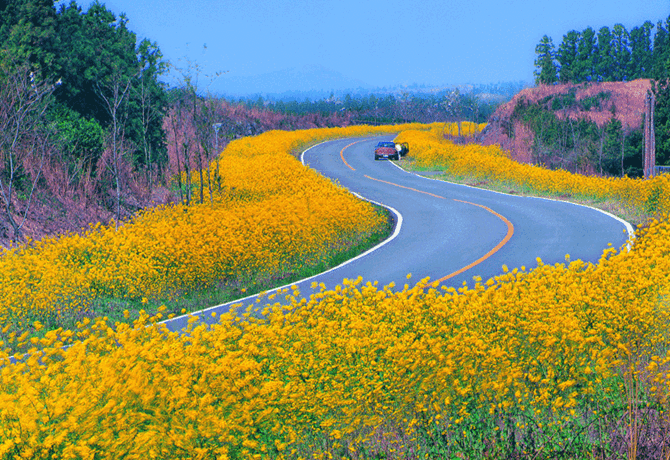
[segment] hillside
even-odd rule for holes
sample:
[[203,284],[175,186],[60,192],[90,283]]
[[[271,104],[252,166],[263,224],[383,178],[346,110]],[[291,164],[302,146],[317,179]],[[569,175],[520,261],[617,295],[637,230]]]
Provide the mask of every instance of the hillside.
[[[26,212],[31,182],[19,182],[13,200],[15,221],[23,222],[22,234],[33,240],[72,232],[77,233],[98,222],[107,223],[114,218],[114,179],[111,173],[112,156],[109,147],[103,151],[95,167],[84,170],[76,177],[72,171],[74,167],[53,145],[49,150],[39,176],[39,180]],[[191,171],[197,170],[199,161],[208,162],[215,153],[213,147],[206,158],[194,146],[185,152],[183,148],[184,136],[195,137],[194,122],[182,113],[182,119],[175,123],[175,109],[171,106],[162,122],[166,137],[167,160],[164,166],[147,177],[147,171],[133,168],[131,155],[126,153],[120,158],[119,169],[121,212],[122,219],[128,219],[140,209],[173,202],[178,202],[181,198],[172,179],[182,171],[187,160]],[[254,136],[263,132],[278,129],[291,130],[335,126],[347,126],[351,124],[350,115],[337,113],[328,115],[315,114],[295,115],[276,113],[266,109],[250,108],[223,100],[208,100],[212,113],[222,125],[218,141],[220,151],[233,139],[245,136]],[[0,247],[10,247],[12,243],[12,228],[5,214],[0,214]],[[28,158],[21,166],[21,171],[27,171],[33,177],[40,167]]]
[[[614,82],[544,85],[522,90],[507,103],[499,106],[490,119],[489,125],[482,134],[481,141],[484,145],[499,144],[516,160],[528,163],[539,163],[542,148],[552,150],[549,154],[565,158],[567,153],[573,158],[581,156],[588,161],[574,161],[570,164],[562,162],[564,167],[579,172],[594,173],[598,168],[593,163],[593,154],[602,155],[609,126],[617,126],[626,136],[640,131],[643,119],[644,99],[651,86],[650,79],[639,79],[629,82]],[[557,132],[551,135],[560,137],[564,135],[566,139],[558,139],[550,146],[538,138],[544,128],[549,129],[551,124]],[[542,163],[560,166],[556,158],[542,158]],[[610,128],[610,144],[615,143],[614,128]],[[580,122],[581,130],[574,131]],[[635,152],[629,152],[633,157]]]

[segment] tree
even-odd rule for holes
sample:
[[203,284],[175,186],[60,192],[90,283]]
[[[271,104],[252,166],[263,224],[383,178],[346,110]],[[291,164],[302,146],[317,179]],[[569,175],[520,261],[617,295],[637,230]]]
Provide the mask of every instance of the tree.
[[[664,78],[652,81],[652,89],[654,93],[656,103],[654,112],[656,159],[657,164],[666,165],[670,165],[670,79],[666,77]],[[670,61],[668,61],[666,70],[670,75]]]
[[98,163],[104,150],[105,138],[105,131],[96,120],[83,117],[76,112],[55,102],[48,112],[48,120],[55,125],[54,141],[68,170],[68,183],[75,183],[96,172]]
[[111,142],[112,163],[111,168],[115,183],[116,197],[116,216],[115,223],[117,230],[121,217],[121,202],[120,193],[121,189],[119,164],[123,155],[126,150],[124,135],[124,130],[126,110],[125,103],[134,75],[129,73],[130,69],[125,69],[117,68],[113,73],[101,81],[97,83],[97,93],[103,101],[111,119],[110,134]]
[[[186,60],[186,67],[176,69],[182,74],[182,89],[180,93],[184,101],[185,114],[194,128],[194,132],[183,130],[185,154],[192,148],[199,175],[199,193],[200,203],[204,203],[204,186],[208,187],[209,197],[213,200],[211,161],[211,155],[213,144],[213,123],[217,122],[217,115],[214,109],[214,101],[209,93],[207,98],[203,98],[199,94],[202,89],[199,85],[202,77],[207,78],[209,82],[205,91],[222,72],[218,72],[213,75],[203,75],[202,68],[196,63]],[[204,175],[206,171],[207,175],[206,181]],[[185,165],[189,160],[185,158]]]
[[545,34],[535,49],[535,52],[537,56],[535,63],[536,68],[534,72],[536,84],[543,84],[547,85],[556,83],[558,80],[557,73],[557,69],[555,61],[555,48],[552,39]]
[[620,161],[622,148],[623,132],[621,121],[614,117],[609,120],[605,126],[605,132],[602,159],[602,167],[609,175],[618,175],[621,171]]
[[[447,122],[457,122],[458,138],[462,137],[461,136],[461,129],[462,113],[461,96],[460,92],[458,88],[448,92],[443,103],[443,106],[448,116]],[[446,122],[445,125],[446,128]]]
[[665,22],[659,21],[656,26],[656,33],[653,42],[652,61],[651,78],[658,80],[663,79],[668,77],[666,65],[670,59],[670,35],[669,31],[670,27],[670,17],[668,17]]
[[0,2],[0,41],[2,49],[6,50],[15,59],[29,64],[34,71],[40,71],[45,78],[51,77],[48,70],[53,64],[55,57],[55,52],[54,48],[56,15],[53,6],[53,0],[5,0]]
[[597,81],[614,81],[614,69],[615,63],[612,51],[612,34],[609,28],[605,26],[600,29],[597,36],[597,47],[595,69],[596,71]]
[[613,81],[625,81],[630,80],[629,70],[631,58],[630,47],[630,37],[628,32],[622,24],[616,24],[613,29],[612,40],[612,52],[614,64],[613,69]]
[[150,190],[153,188],[153,182],[159,170],[167,161],[167,151],[165,147],[164,136],[162,128],[162,123],[166,112],[167,102],[166,92],[163,84],[157,78],[167,72],[167,64],[162,58],[162,54],[156,44],[144,39],[138,47],[139,69],[138,81],[132,88],[133,101],[137,106],[137,110],[140,114],[140,118],[135,123],[140,132],[136,137],[141,140],[139,149],[135,152],[133,164],[142,166],[145,170],[147,180]]
[[134,168],[145,171],[148,177],[167,162],[165,139],[161,118],[165,114],[167,99],[165,87],[158,79],[168,68],[157,45],[145,39],[136,48],[137,36],[127,28],[127,18],[122,15],[117,17],[96,0],[85,13],[73,0],[68,6],[61,5],[56,18],[56,58],[53,66],[54,70],[61,73],[64,84],[56,93],[60,105],[71,109],[86,119],[94,120],[105,129],[110,129],[112,121],[107,103],[100,97],[99,82],[115,78],[120,74],[133,75],[126,103],[123,132],[134,148],[131,158]]
[[64,83],[56,94],[58,101],[87,118],[94,118],[104,127],[109,126],[111,119],[105,103],[100,98],[98,90],[99,82],[111,78],[113,74],[118,72],[135,74],[138,63],[135,46],[136,42],[136,35],[127,29],[127,19],[123,16],[118,18],[97,1],[85,12],[73,1],[66,8],[63,4],[57,16],[57,57],[54,67],[61,75]]
[[[38,72],[33,71],[28,63],[16,64],[3,55],[0,64],[0,192],[5,216],[13,231],[12,241],[19,241],[22,237],[22,229],[28,214],[36,187],[41,175],[47,153],[51,126],[45,122],[45,114],[51,102],[51,97],[56,85],[42,80]],[[24,195],[23,211],[17,207],[17,191]],[[28,166],[33,172],[27,171]]]
[[581,38],[578,44],[577,51],[577,58],[575,66],[575,81],[580,82],[595,80],[595,65],[596,39],[595,32],[591,27],[587,27],[581,34]]
[[628,75],[631,80],[641,78],[649,78],[651,75],[653,59],[652,58],[652,52],[651,31],[654,26],[650,21],[646,21],[641,27],[636,27],[632,29],[630,35],[631,57],[629,65]]
[[578,48],[581,38],[580,32],[573,30],[571,30],[564,36],[557,53],[557,59],[560,65],[559,70],[559,80],[563,83],[575,81],[578,64],[577,60],[578,54]]

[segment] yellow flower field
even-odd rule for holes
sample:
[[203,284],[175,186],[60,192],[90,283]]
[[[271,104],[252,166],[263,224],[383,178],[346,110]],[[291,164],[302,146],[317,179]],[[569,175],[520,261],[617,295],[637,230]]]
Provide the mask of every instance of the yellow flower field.
[[[394,127],[357,127],[289,132],[277,131],[232,142],[210,168],[213,193],[200,203],[182,204],[148,209],[122,225],[96,226],[82,235],[70,235],[33,242],[4,252],[0,258],[0,325],[0,341],[20,336],[37,321],[47,329],[54,329],[66,324],[65,319],[82,319],[94,301],[101,297],[139,300],[172,298],[225,283],[242,283],[250,278],[263,279],[279,275],[303,265],[317,266],[326,258],[355,244],[385,227],[386,219],[369,204],[362,202],[340,187],[300,164],[293,155],[308,145],[328,138],[385,133]],[[26,340],[18,340],[14,345],[28,346]],[[194,172],[194,187],[199,176]],[[421,125],[404,125],[417,128]]]
[[442,126],[433,126],[429,131],[409,130],[403,131],[396,142],[408,142],[411,146],[411,157],[416,160],[418,166],[426,168],[443,167],[453,176],[467,176],[475,179],[527,186],[538,191],[558,195],[566,194],[578,196],[585,196],[603,199],[614,198],[626,207],[640,209],[652,214],[670,210],[670,175],[660,175],[650,180],[623,178],[606,178],[580,175],[561,170],[550,170],[537,166],[514,162],[498,145],[484,146],[476,144],[457,145],[443,137],[444,131]]
[[[114,332],[103,322],[82,325],[81,334],[87,338],[66,352],[51,348],[58,335],[50,332],[43,341],[48,348],[45,367],[37,365],[37,357],[2,369],[0,403],[0,456],[25,455],[36,458],[120,458],[276,458],[360,452],[383,433],[399,452],[429,453],[430,444],[455,453],[471,442],[485,452],[503,452],[510,431],[523,439],[533,418],[545,423],[541,432],[557,441],[549,446],[556,451],[585,416],[598,428],[598,411],[608,414],[612,401],[625,400],[628,371],[637,384],[663,378],[667,370],[668,316],[667,300],[670,272],[670,227],[667,220],[654,222],[629,252],[608,251],[597,266],[576,262],[554,266],[543,265],[530,272],[513,270],[473,289],[437,291],[424,283],[396,292],[355,281],[331,291],[317,290],[308,303],[289,299],[284,306],[275,304],[264,320],[227,315],[211,330],[198,325],[186,336],[155,329],[122,325]],[[668,384],[664,381],[647,395],[665,408]]]
[[[609,248],[596,265],[575,261],[530,270],[503,267],[495,280],[481,280],[473,288],[445,289],[409,279],[403,290],[350,279],[331,291],[315,284],[308,301],[293,289],[286,289],[272,305],[239,306],[243,315],[227,314],[212,328],[197,325],[195,317],[187,334],[171,333],[158,326],[141,328],[161,318],[144,316],[132,325],[83,320],[74,331],[52,330],[39,339],[17,331],[11,339],[45,351],[0,369],[0,458],[253,458],[609,458],[619,449],[635,459],[635,446],[654,434],[653,459],[669,453],[670,410],[670,221],[666,182],[658,180],[658,218],[639,231],[631,250]],[[316,195],[293,188],[292,183],[322,184],[318,177],[285,154],[324,137],[318,131],[308,140],[299,136],[276,153],[268,153],[273,133],[230,145],[219,161],[223,186],[214,203],[149,211],[121,227],[116,241],[112,228],[97,228],[86,236],[42,242],[6,255],[5,260],[25,259],[43,270],[50,270],[47,256],[58,262],[61,272],[104,259],[110,268],[71,271],[80,278],[39,278],[26,262],[22,270],[21,311],[29,310],[33,301],[49,302],[45,286],[61,293],[63,303],[82,304],[98,292],[141,296],[180,291],[171,274],[187,283],[205,283],[241,270],[282,269],[280,261],[292,257],[317,257],[326,249],[310,239],[310,230],[341,236],[342,226],[312,223],[303,210],[328,205]],[[442,124],[423,136],[413,127],[398,138],[410,143],[411,154],[465,165],[467,161],[437,134]],[[326,181],[320,190],[335,197],[346,226],[375,225],[375,213]],[[469,146],[458,146],[487,165],[496,155],[511,179],[552,182],[551,174],[504,164],[505,154]],[[246,244],[266,263],[244,262],[238,267],[226,259],[222,242],[234,249],[237,234],[262,239],[263,245]],[[235,209],[244,209],[266,233],[235,223]],[[575,176],[572,183],[592,194],[602,182]],[[226,222],[231,234],[198,232],[198,224],[215,232],[212,222]],[[153,272],[118,264],[155,259]],[[69,335],[81,339],[65,352],[58,347]],[[282,238],[304,238],[306,250]],[[264,309],[265,317],[252,316],[251,307]],[[60,245],[74,248],[58,258]],[[648,206],[649,196],[630,205]],[[100,246],[85,242],[108,237]],[[276,174],[291,180],[272,182]],[[257,175],[263,178],[257,183],[246,182]],[[113,243],[123,256],[113,255]],[[346,221],[347,211],[358,219]],[[269,145],[256,147],[256,138]]]

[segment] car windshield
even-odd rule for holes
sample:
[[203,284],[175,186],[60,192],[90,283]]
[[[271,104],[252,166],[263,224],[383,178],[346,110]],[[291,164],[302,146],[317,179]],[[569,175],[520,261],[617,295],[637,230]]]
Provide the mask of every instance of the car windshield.
[[396,145],[392,142],[379,142],[377,146],[380,147],[389,147],[394,148],[395,146]]

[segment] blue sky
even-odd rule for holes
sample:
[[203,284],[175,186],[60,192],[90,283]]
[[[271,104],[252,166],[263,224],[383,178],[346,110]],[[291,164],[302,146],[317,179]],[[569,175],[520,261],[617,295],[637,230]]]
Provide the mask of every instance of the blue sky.
[[[372,86],[468,84],[480,84],[522,80],[533,82],[534,47],[544,34],[551,36],[557,46],[568,29],[582,30],[589,25],[596,29],[621,23],[629,29],[650,19],[654,24],[670,16],[670,0],[558,0],[553,2],[517,0],[421,0],[287,0],[192,0],[188,2],[176,0],[101,0],[115,14],[125,12],[129,19],[129,27],[141,38],[145,37],[157,42],[166,58],[175,63],[186,58],[198,63],[208,73],[228,71],[217,80],[217,86],[225,85],[226,78],[253,76],[286,69],[299,69],[305,66],[321,66]],[[87,1],[77,0],[84,6],[88,6]]]

